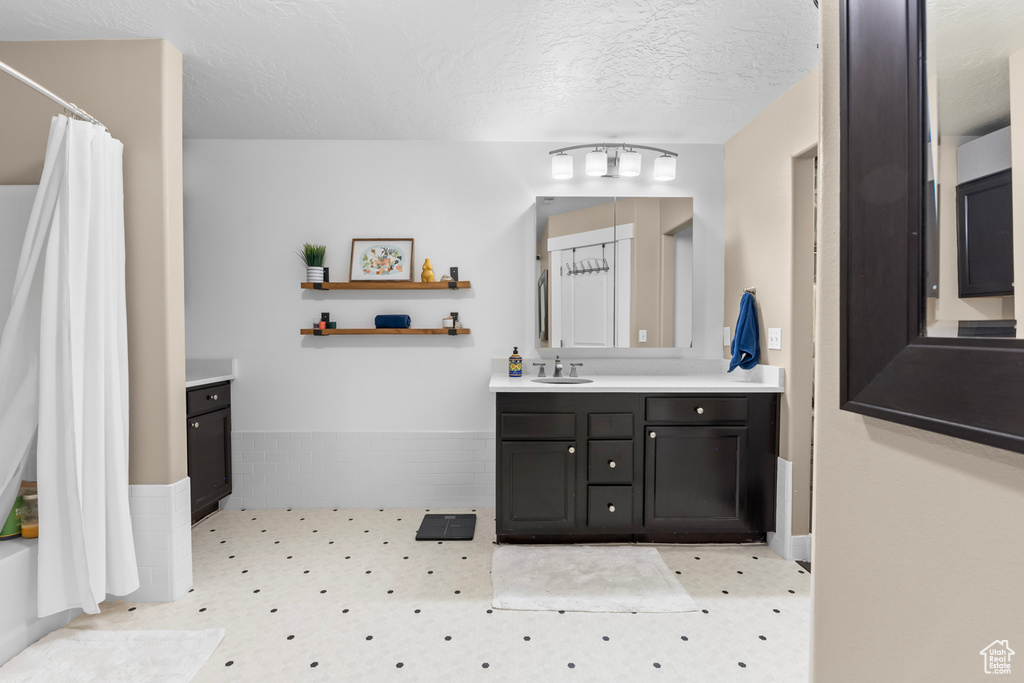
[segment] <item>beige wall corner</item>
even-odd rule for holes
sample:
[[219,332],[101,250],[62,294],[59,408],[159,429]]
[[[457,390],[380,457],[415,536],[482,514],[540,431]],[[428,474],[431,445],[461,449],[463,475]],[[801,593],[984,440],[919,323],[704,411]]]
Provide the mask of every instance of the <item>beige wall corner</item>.
[[[741,295],[746,287],[756,287],[760,330],[761,362],[786,368],[786,390],[781,399],[780,456],[793,463],[793,535],[807,535],[810,525],[812,348],[813,330],[813,151],[818,141],[819,93],[819,70],[815,70],[794,86],[725,144],[725,320],[734,335]],[[782,350],[767,349],[767,327],[782,328]]]
[[[1024,48],[1010,55],[1009,62],[1011,110],[1011,142],[1012,168],[1017,169],[1014,173],[1015,178],[1024,178],[1024,121]],[[1024,182],[1019,181],[1012,184],[1014,235],[1014,267],[1015,279],[1020,279],[1024,284]],[[1024,294],[1014,297],[1014,316],[1017,321],[1017,338],[1024,338]]]
[[[121,41],[0,42],[0,59],[101,120],[124,145],[126,260],[130,387],[130,479],[132,484],[170,484],[185,478],[187,471],[184,396],[184,337],[182,223],[182,106],[181,53],[163,40]],[[39,182],[51,116],[61,112],[57,105],[10,77],[0,74],[0,116],[5,124],[0,129],[0,184],[35,184]]]
[[822,112],[818,298],[818,351],[816,361],[816,390],[814,518],[811,680],[826,683],[862,683],[866,681],[984,681],[980,650],[996,639],[1020,639],[1024,595],[1020,588],[1020,569],[1024,564],[1024,537],[1008,530],[1024,509],[1024,456],[841,411],[839,407],[839,38],[839,3],[825,2],[821,4]]

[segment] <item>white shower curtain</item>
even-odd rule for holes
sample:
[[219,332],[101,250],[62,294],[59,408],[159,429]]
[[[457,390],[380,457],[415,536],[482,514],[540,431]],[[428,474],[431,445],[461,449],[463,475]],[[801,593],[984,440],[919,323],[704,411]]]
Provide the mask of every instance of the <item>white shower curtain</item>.
[[40,186],[34,203],[16,278],[11,312],[0,342],[0,443],[11,447],[0,453],[0,510],[11,509],[24,462],[36,438],[40,522],[38,617],[77,607],[94,614],[107,593],[122,596],[137,589],[139,584],[128,502],[128,385],[124,258],[122,144],[96,125],[59,116],[52,121]]

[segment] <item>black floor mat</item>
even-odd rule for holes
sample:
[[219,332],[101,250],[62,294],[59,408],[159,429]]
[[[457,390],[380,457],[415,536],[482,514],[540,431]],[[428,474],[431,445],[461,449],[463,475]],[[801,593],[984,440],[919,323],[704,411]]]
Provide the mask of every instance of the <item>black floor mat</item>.
[[475,532],[476,514],[426,514],[416,534],[416,541],[437,540],[472,540]]

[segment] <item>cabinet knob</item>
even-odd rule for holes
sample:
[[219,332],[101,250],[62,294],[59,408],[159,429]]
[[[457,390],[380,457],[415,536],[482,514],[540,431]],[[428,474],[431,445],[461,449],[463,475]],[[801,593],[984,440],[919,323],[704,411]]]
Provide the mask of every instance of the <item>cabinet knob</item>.
[[610,460],[608,463],[609,468],[613,468],[612,469],[616,468],[617,465],[615,461],[614,460]]
[[608,510],[610,513],[614,513],[616,508],[615,507],[613,504],[608,504],[607,506]]
[[218,395],[216,394],[211,394],[213,395],[208,395],[207,399],[210,400],[214,400],[214,401],[218,400]]
[[697,407],[696,409],[696,413],[698,414],[702,414],[704,413],[704,409],[701,407]]
[[568,448],[568,452],[571,454],[575,453],[575,447],[571,446]]
[[200,425],[199,421],[192,423],[192,427],[194,428],[198,428]]
[[656,438],[656,433],[653,431],[652,430],[649,434],[650,438],[652,439]]

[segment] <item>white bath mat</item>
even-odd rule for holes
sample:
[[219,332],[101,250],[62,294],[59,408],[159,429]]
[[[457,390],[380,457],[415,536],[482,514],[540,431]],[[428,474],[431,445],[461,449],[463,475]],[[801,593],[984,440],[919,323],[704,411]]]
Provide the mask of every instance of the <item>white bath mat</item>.
[[148,630],[144,631],[100,631],[62,628],[46,636],[20,653],[0,668],[0,679],[6,683],[76,683],[80,682],[127,683],[186,683],[194,677],[216,649],[224,635],[224,629],[189,631]]
[[683,612],[696,610],[697,606],[662,559],[656,548],[628,546],[583,546],[561,545],[531,546],[508,545],[495,548],[492,558],[493,607],[500,609],[523,610],[555,610],[597,612]]

